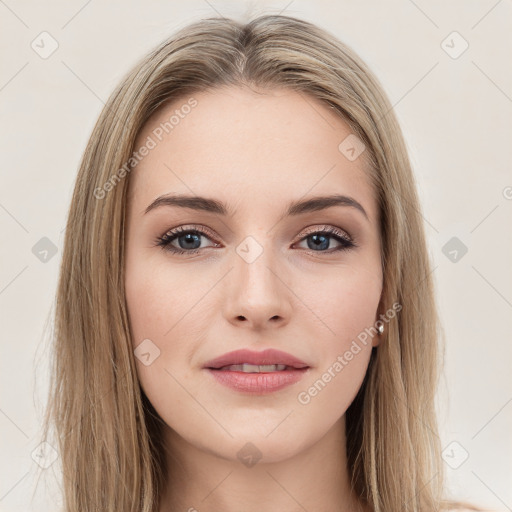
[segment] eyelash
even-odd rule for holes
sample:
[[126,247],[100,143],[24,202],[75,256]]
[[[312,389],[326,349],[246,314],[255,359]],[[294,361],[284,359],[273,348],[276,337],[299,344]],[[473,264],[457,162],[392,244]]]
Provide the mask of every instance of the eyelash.
[[[155,241],[155,245],[160,247],[165,250],[175,254],[195,254],[202,250],[201,248],[189,250],[179,249],[169,244],[180,236],[186,234],[190,234],[201,235],[211,239],[209,232],[198,226],[192,227],[179,227],[167,232],[162,236],[157,237]],[[338,229],[330,226],[325,226],[319,230],[311,231],[305,234],[298,242],[298,243],[313,235],[329,235],[342,244],[338,247],[330,250],[322,251],[316,251],[305,249],[308,253],[324,253],[331,254],[335,252],[349,250],[357,246],[357,244]]]

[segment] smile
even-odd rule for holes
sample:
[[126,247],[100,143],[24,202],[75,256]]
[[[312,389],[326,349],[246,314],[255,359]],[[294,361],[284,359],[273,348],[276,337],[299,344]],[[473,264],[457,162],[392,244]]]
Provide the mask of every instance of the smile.
[[220,371],[237,371],[245,373],[263,373],[288,370],[293,370],[294,368],[283,364],[257,365],[246,363],[241,364],[235,364],[219,368]]

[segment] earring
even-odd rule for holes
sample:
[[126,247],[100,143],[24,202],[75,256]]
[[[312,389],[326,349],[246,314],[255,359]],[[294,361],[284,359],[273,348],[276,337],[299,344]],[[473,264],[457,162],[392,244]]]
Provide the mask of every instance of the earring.
[[384,332],[384,328],[383,324],[380,324],[377,329],[378,329],[379,334],[382,334]]

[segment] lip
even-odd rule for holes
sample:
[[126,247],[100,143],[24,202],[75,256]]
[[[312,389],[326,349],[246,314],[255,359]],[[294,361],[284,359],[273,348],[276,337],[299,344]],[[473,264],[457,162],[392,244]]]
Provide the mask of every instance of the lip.
[[[267,349],[260,352],[256,352],[243,349],[231,352],[223,355],[206,363],[203,368],[221,384],[239,392],[262,395],[277,391],[297,382],[307,373],[310,368],[306,363],[292,355],[275,349]],[[221,367],[244,363],[258,365],[264,365],[283,364],[291,368],[285,370],[272,372],[247,373],[231,370],[221,370]]]
[[283,370],[284,371],[253,373],[245,373],[237,371],[226,371],[210,369],[206,369],[218,382],[238,392],[260,395],[274,392],[291,385],[299,381],[309,369],[305,369]]
[[309,366],[303,361],[288,353],[274,349],[267,349],[259,352],[242,349],[227,353],[215,359],[211,360],[204,364],[204,368],[209,369],[218,369],[226,366],[246,363],[256,365],[264,365],[283,364],[298,369],[303,369]]

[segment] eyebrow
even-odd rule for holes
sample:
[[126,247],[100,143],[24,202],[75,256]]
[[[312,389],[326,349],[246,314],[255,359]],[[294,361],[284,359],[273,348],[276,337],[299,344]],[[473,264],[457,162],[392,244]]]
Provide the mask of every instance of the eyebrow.
[[[144,214],[163,206],[179,207],[208,212],[224,216],[233,215],[234,212],[224,203],[214,199],[198,196],[189,195],[167,194],[157,198],[145,209]],[[337,206],[351,207],[361,212],[368,221],[369,219],[367,213],[361,204],[353,198],[348,196],[335,194],[334,195],[313,197],[306,200],[291,202],[285,207],[285,212],[281,218],[288,216],[295,216],[315,211],[318,211]]]

